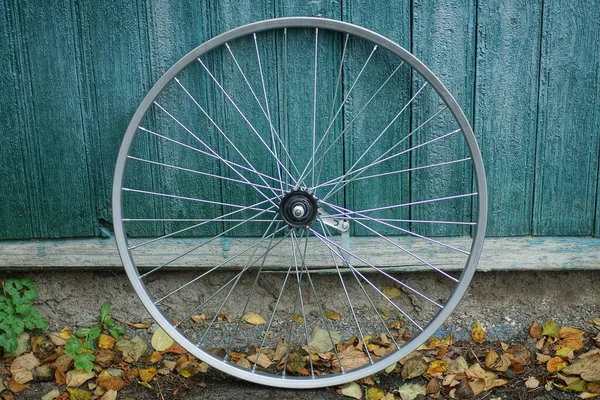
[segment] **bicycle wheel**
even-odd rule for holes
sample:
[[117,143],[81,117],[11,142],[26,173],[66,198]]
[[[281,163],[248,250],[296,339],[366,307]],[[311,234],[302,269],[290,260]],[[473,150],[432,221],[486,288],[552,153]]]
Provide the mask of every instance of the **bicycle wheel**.
[[[277,387],[308,388],[336,385],[374,374],[409,354],[439,329],[466,291],[481,253],[486,222],[486,184],[481,156],[469,124],[454,98],[428,68],[403,48],[381,35],[349,23],[317,18],[281,18],[249,24],[206,41],[174,64],[146,95],[129,124],[117,159],[113,190],[113,218],[119,252],[133,288],[157,323],[190,353],[214,367],[242,379]],[[410,273],[416,270],[431,271],[426,281]]]

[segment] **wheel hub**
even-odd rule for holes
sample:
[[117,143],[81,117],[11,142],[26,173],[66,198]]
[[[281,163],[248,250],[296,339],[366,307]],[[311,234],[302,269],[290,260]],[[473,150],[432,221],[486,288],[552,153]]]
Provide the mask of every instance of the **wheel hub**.
[[290,227],[299,228],[305,228],[310,226],[314,222],[318,215],[318,200],[310,193],[303,190],[292,190],[284,195],[281,199],[279,206],[279,212],[281,217]]

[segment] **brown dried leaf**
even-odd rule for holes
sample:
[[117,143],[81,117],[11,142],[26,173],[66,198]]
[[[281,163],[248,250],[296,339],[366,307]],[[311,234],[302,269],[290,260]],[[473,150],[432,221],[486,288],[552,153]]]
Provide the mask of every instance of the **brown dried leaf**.
[[583,339],[585,332],[581,330],[575,328],[567,327],[562,327],[558,333],[558,338],[562,339],[556,348],[558,349],[567,348],[577,351],[582,349],[584,345],[583,343]]
[[[360,349],[353,346],[349,346],[342,351],[338,353],[341,364],[344,370],[350,370],[361,366],[369,363],[369,359],[365,353]],[[332,361],[332,368],[337,371],[341,369],[337,357]]]
[[56,367],[54,375],[55,377],[55,382],[57,386],[61,386],[66,384],[66,376],[65,372],[61,369]]
[[125,386],[125,382],[123,378],[116,376],[104,375],[106,376],[99,376],[97,382],[99,386],[106,390],[113,390],[117,391],[122,390]]
[[263,353],[261,353],[260,356],[257,354],[251,354],[253,355],[247,357],[248,361],[252,363],[257,364],[263,368],[268,368],[272,363],[272,361]]
[[116,343],[116,339],[109,335],[103,334],[102,333],[98,339],[98,347],[101,349],[111,349],[113,348],[115,343]]
[[481,379],[485,378],[485,370],[477,363],[475,363],[466,370],[466,376],[471,379]]
[[15,381],[20,384],[25,384],[32,381],[33,379],[33,375],[31,371],[21,368],[12,372],[12,379]]
[[407,361],[402,367],[401,374],[404,379],[410,379],[421,376],[427,371],[428,365],[426,361],[421,357],[413,357]]
[[29,388],[29,385],[25,384],[18,383],[18,382],[11,378],[10,378],[5,381],[4,385],[5,385],[7,389],[16,394],[20,393],[24,391]]
[[593,382],[600,381],[600,353],[593,353],[588,356],[589,352],[582,355],[571,365],[563,369],[563,372],[573,375],[580,375],[582,379],[589,382]]
[[244,368],[251,369],[251,365],[249,361],[246,358],[242,358],[237,360],[236,365],[240,366]]
[[151,324],[149,323],[134,323],[124,320],[114,318],[120,323],[137,329],[146,329],[150,328]]
[[16,358],[12,363],[10,367],[10,371],[13,372],[21,369],[29,371],[40,364],[38,360],[33,353],[27,353],[29,354],[22,355]]
[[200,323],[205,321],[207,317],[206,318],[206,314],[202,313],[203,314],[193,315],[190,317],[192,321],[196,323]]
[[431,379],[426,387],[426,394],[429,395],[434,395],[440,392],[440,386],[439,382],[437,378],[432,378],[434,379]]
[[543,330],[541,325],[536,321],[535,320],[529,329],[529,336],[535,339],[541,339]]
[[67,386],[72,387],[78,387],[90,379],[94,378],[95,376],[94,372],[89,371],[70,370],[66,374],[65,382]]
[[426,372],[427,375],[432,375],[440,373],[443,373],[447,371],[447,361],[443,360],[433,360],[429,365]]
[[144,340],[138,336],[134,336],[131,340],[121,340],[116,342],[113,349],[122,351],[125,362],[137,362],[146,352],[148,348]]
[[99,400],[116,400],[117,396],[117,391],[113,390],[109,390],[105,392]]

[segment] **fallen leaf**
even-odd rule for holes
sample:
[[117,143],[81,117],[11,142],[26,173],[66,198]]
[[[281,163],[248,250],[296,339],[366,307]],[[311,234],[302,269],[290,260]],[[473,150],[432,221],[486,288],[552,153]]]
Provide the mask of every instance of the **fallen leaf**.
[[55,380],[55,382],[57,386],[61,386],[66,384],[66,375],[62,369],[58,368],[56,368],[54,372]]
[[473,326],[472,328],[471,335],[472,338],[475,343],[482,344],[486,339],[486,333],[483,329],[479,321],[476,321]]
[[447,371],[447,361],[445,360],[433,360],[429,365],[426,372],[427,375],[432,375],[440,373],[443,373]]
[[167,353],[176,354],[186,354],[187,352],[183,347],[176,342],[174,342],[170,347],[159,353],[162,354],[169,354]]
[[53,343],[57,346],[63,346],[66,344],[67,340],[60,336],[61,335],[57,332],[50,332],[52,333],[48,333],[48,336]]
[[140,379],[144,382],[148,382],[152,380],[156,375],[158,371],[157,370],[156,368],[151,366],[151,367],[139,369],[139,375]]
[[120,323],[137,329],[146,329],[150,328],[151,324],[149,323],[132,323],[128,321],[115,318],[116,321]]
[[522,365],[529,365],[531,362],[531,354],[529,350],[523,345],[519,344],[514,344],[510,346],[504,351],[508,354],[511,354],[516,361]]
[[[485,381],[485,379],[479,379],[472,381],[468,381],[468,383],[474,396],[477,396],[484,391],[485,391],[486,386]],[[457,388],[457,392],[458,394],[458,390]]]
[[10,378],[3,382],[7,389],[16,394],[20,393],[24,391],[29,388],[29,385],[16,382],[14,379]]
[[125,387],[125,383],[124,379],[118,376],[105,375],[103,376],[99,376],[97,381],[99,386],[106,390],[113,390],[117,391],[121,390]]
[[204,322],[206,319],[206,314],[202,313],[204,314],[193,315],[190,317],[193,322],[198,323]]
[[525,384],[526,388],[530,389],[534,389],[539,387],[540,383],[539,380],[532,376],[533,377],[529,377],[525,382]]
[[469,383],[466,379],[462,379],[460,383],[456,389],[456,396],[460,399],[472,398],[475,394]]
[[258,354],[254,354],[250,356],[247,357],[247,360],[252,363],[257,364],[263,368],[268,368],[272,363],[272,361],[263,353],[261,353],[259,357]]
[[159,326],[154,332],[151,339],[151,345],[155,350],[159,352],[163,351],[167,349],[174,344],[174,340],[161,328]]
[[70,387],[69,388],[68,386],[67,391],[69,394],[69,399],[74,400],[92,400],[92,394],[84,390]]
[[413,400],[419,395],[426,395],[426,387],[424,385],[408,383],[401,386],[397,391],[400,396],[403,400]]
[[330,311],[325,311],[324,314],[325,317],[331,320],[337,321],[338,320],[342,317],[341,316],[339,313]]
[[553,373],[559,371],[563,369],[567,366],[567,362],[561,357],[552,357],[547,363],[547,371],[551,373]]
[[98,339],[98,347],[101,349],[111,349],[113,348],[115,343],[116,343],[116,339],[109,335],[103,334],[102,333]]
[[21,384],[25,384],[33,380],[33,375],[31,371],[21,368],[20,368],[15,371],[12,372],[12,379],[18,383]]
[[595,327],[600,328],[600,317],[595,317],[597,318],[591,318],[588,322],[595,326]]
[[243,315],[242,320],[247,323],[253,325],[263,325],[267,322],[266,321],[262,316],[257,313],[253,312],[248,312]]
[[291,320],[299,324],[302,324],[304,320],[303,319],[301,316],[296,315],[292,317],[291,316]]
[[101,349],[95,353],[95,363],[105,368],[106,368],[114,364],[119,364],[123,359],[123,353],[120,351],[115,351],[108,349]]
[[70,369],[73,362],[73,356],[69,356],[65,354],[59,356],[52,364],[55,368],[59,368],[63,371],[67,371]]
[[376,387],[369,387],[366,393],[366,400],[380,400],[384,397],[385,393],[384,391]]
[[558,324],[554,321],[552,320],[548,320],[550,321],[545,322],[543,326],[543,328],[542,335],[551,337],[555,338],[557,337],[560,330],[560,328]]
[[71,330],[67,327],[65,327],[60,331],[58,332],[58,336],[66,341],[68,341],[72,335],[72,334]]
[[242,358],[237,360],[236,365],[237,365],[244,368],[251,369],[251,365],[249,361],[245,358]]
[[66,374],[65,382],[67,386],[72,387],[78,387],[90,379],[94,378],[95,376],[94,372],[90,371],[70,370]]
[[203,373],[207,371],[208,365],[203,362],[199,363],[196,359],[192,359],[187,361],[176,367],[178,373],[185,378],[189,378],[198,374],[202,372]]
[[447,361],[447,371],[452,374],[458,374],[463,373],[469,368],[467,363],[463,356],[460,356],[456,358],[457,359]]
[[364,351],[353,346],[349,346],[341,352],[338,352],[339,360],[338,362],[337,356],[332,362],[332,366],[335,371],[340,370],[340,361],[342,367],[347,371],[367,364],[370,362],[367,356]]
[[539,353],[536,353],[536,360],[538,364],[546,363],[552,358],[551,356]]
[[471,366],[465,371],[467,377],[471,379],[484,379],[485,377],[485,370],[477,363],[476,363]]
[[600,394],[596,394],[587,392],[584,392],[579,395],[579,398],[584,399],[596,398],[596,397],[600,396]]
[[600,381],[600,353],[593,353],[589,355],[586,354],[582,355],[570,365],[562,370],[565,373],[573,375],[580,375],[582,379],[589,382],[593,382]]
[[584,345],[583,343],[585,331],[574,328],[568,327],[563,327],[558,331],[558,336],[561,340],[559,344],[557,345],[557,349],[568,348],[572,349],[573,351],[577,351],[582,349]]
[[121,340],[116,342],[114,346],[114,350],[120,350],[123,354],[124,360],[127,362],[137,362],[146,352],[148,347],[144,340],[138,336],[134,336],[131,340]]
[[162,360],[162,356],[161,354],[157,352],[153,352],[149,358],[148,361],[153,364],[158,362]]
[[358,400],[362,399],[362,390],[360,386],[355,382],[351,382],[341,387],[341,392],[344,396],[353,398]]
[[176,362],[174,361],[167,360],[163,360],[163,364],[164,366],[172,371],[174,370],[176,366]]
[[273,357],[273,361],[281,361],[287,352],[287,350],[288,346],[283,342],[285,341],[280,340],[275,351],[275,353]]
[[388,393],[379,400],[395,400],[395,396],[392,393]]
[[422,357],[416,356],[418,357],[413,357],[408,360],[404,365],[401,370],[401,374],[404,379],[410,379],[421,376],[427,371],[428,365],[426,361]]
[[105,392],[99,400],[116,400],[117,396],[117,391],[113,390],[109,390]]
[[600,382],[596,383],[594,383],[590,382],[586,384],[586,391],[589,392],[593,394],[600,394]]
[[543,330],[541,325],[536,321],[535,320],[529,329],[529,336],[535,339],[541,339]]
[[149,383],[141,381],[138,381],[138,383],[139,385],[151,390],[154,388],[149,384]]
[[395,370],[397,366],[397,362],[391,365],[386,368],[385,368],[384,372],[387,374],[389,374]]
[[231,318],[228,314],[222,313],[217,315],[217,320],[220,321],[224,321],[229,323],[231,322]]
[[49,392],[42,396],[41,400],[54,400],[60,396],[60,392],[56,387]]
[[[123,377],[127,382],[131,382],[135,380],[139,377],[139,369],[137,368],[132,368],[124,372]],[[168,371],[171,372],[171,370]]]
[[429,382],[426,387],[426,394],[432,396],[430,395],[435,395],[439,393],[440,391],[440,386],[439,382],[437,378],[432,378]]
[[12,363],[10,367],[10,371],[13,372],[17,370],[22,369],[29,371],[35,367],[39,365],[39,361],[32,352],[27,354],[17,357]]
[[309,341],[309,346],[312,351],[319,353],[325,353],[333,350],[335,344],[337,344],[342,340],[342,335],[334,331],[319,328],[318,326],[315,326],[312,331]]
[[392,299],[397,297],[401,295],[402,293],[402,291],[396,287],[384,287],[383,286],[382,291],[388,298]]

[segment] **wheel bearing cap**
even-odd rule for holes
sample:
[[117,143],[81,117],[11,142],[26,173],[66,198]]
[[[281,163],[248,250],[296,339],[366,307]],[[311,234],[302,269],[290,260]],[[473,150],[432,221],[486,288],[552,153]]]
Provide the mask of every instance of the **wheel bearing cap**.
[[318,216],[318,201],[313,195],[306,191],[300,190],[293,190],[286,193],[281,199],[279,206],[279,213],[281,217],[290,227],[297,228],[305,228],[310,226]]

